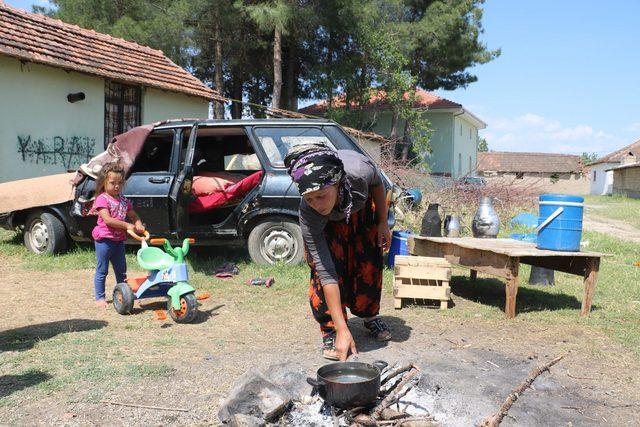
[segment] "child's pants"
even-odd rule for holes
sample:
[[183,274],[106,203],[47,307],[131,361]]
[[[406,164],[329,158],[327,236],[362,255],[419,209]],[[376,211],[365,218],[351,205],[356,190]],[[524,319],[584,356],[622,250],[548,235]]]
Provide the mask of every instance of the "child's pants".
[[110,261],[116,276],[116,283],[120,283],[126,281],[126,270],[125,247],[123,241],[114,241],[106,239],[95,241],[96,257],[97,264],[94,279],[95,300],[105,300],[105,280],[108,273],[108,266]]

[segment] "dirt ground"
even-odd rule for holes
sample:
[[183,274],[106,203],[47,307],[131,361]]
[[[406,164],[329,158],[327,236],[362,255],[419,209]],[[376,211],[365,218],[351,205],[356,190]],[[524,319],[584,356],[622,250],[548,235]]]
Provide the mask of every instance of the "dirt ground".
[[638,243],[640,243],[640,230],[631,225],[626,222],[600,216],[596,213],[598,208],[592,206],[593,209],[586,210],[583,225],[585,229],[614,236],[626,240]]
[[[216,425],[218,406],[237,378],[252,366],[265,369],[274,364],[290,361],[308,376],[325,363],[320,356],[318,331],[306,304],[282,304],[273,309],[260,310],[247,303],[243,293],[212,291],[212,297],[201,302],[199,319],[195,324],[179,325],[170,320],[155,320],[149,304],[129,316],[119,316],[113,309],[97,310],[92,301],[92,271],[28,271],[19,267],[19,258],[0,255],[0,299],[4,307],[0,334],[0,422],[21,425]],[[462,319],[430,307],[416,306],[394,310],[392,297],[385,287],[382,314],[393,329],[394,339],[386,345],[369,341],[359,319],[349,320],[363,360],[415,361],[424,372],[420,387],[430,396],[422,403],[443,425],[468,426],[495,412],[502,402],[533,368],[563,353],[565,358],[541,377],[516,401],[503,425],[636,425],[640,415],[640,362],[612,338],[583,329],[588,319],[571,325],[540,326],[521,317],[511,321],[485,318],[482,314]],[[133,366],[132,380],[110,381],[95,371],[110,363],[123,370]],[[186,412],[143,409],[104,404],[102,400],[186,409]],[[266,301],[279,296],[277,289],[255,288]],[[24,380],[24,367],[46,371]],[[138,373],[146,366],[164,366],[148,375]],[[306,288],[301,284],[299,301],[304,301]],[[454,304],[467,303],[454,295]],[[71,371],[73,378],[63,379]]]

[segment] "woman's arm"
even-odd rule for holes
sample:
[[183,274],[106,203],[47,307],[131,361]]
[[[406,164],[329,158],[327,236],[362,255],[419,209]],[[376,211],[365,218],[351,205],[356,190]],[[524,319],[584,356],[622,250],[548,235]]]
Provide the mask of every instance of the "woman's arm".
[[353,355],[357,356],[357,351],[354,339],[351,334],[344,317],[341,301],[340,290],[338,284],[334,283],[330,283],[322,286],[327,305],[336,331],[336,335],[335,346],[337,355],[340,361],[345,361],[349,355],[349,349]]
[[378,225],[378,245],[385,250],[388,250],[391,240],[391,233],[388,224],[388,208],[383,184],[382,184],[371,187],[371,194],[375,204],[376,218]]

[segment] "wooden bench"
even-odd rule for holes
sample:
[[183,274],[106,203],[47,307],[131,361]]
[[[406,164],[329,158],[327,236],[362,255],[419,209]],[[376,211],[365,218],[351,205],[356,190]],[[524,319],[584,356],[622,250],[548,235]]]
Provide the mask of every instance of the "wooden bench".
[[535,244],[511,239],[486,239],[466,237],[452,238],[412,236],[407,239],[410,253],[420,256],[441,257],[454,264],[471,268],[471,279],[475,280],[478,271],[506,279],[505,294],[506,294],[505,313],[507,318],[513,318],[516,314],[516,299],[519,283],[519,267],[520,263],[546,268],[576,275],[582,276],[584,288],[581,311],[581,316],[587,316],[590,311],[601,257],[608,255],[592,252],[562,252],[536,249]]

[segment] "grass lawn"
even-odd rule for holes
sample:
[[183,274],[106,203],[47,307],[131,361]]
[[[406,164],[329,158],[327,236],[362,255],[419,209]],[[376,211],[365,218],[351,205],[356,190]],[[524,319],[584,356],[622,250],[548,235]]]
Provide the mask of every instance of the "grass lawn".
[[[640,245],[615,238],[601,233],[585,232],[582,239],[590,241],[589,250],[611,254],[602,260],[590,319],[578,317],[583,289],[581,277],[556,272],[556,286],[550,287],[528,286],[529,267],[522,264],[520,273],[521,281],[517,302],[518,320],[549,325],[559,324],[572,325],[579,324],[588,329],[595,328],[618,340],[640,358],[640,268],[633,265],[640,257]],[[192,270],[191,281],[199,291],[215,291],[219,293],[238,293],[238,287],[234,282],[217,281],[213,284],[210,278],[216,267],[229,260],[237,262],[241,272],[239,279],[243,281],[255,277],[275,277],[278,285],[270,290],[269,299],[264,299],[263,294],[244,289],[241,298],[242,309],[257,313],[266,310],[275,310],[296,305],[305,306],[307,299],[306,291],[301,292],[300,287],[306,288],[309,273],[307,265],[289,266],[280,265],[268,266],[259,266],[252,263],[242,248],[232,248],[225,251],[226,256],[209,257],[207,248],[196,248],[188,255],[188,262]],[[453,293],[463,301],[453,309],[442,311],[443,316],[466,318],[481,316],[485,318],[498,320],[503,318],[504,286],[502,281],[486,276],[480,278],[480,283],[474,286],[469,283],[468,270],[455,269],[452,284]],[[76,245],[68,253],[58,256],[45,256],[28,253],[22,244],[20,235],[0,230],[0,252],[21,260],[20,268],[44,271],[94,269],[94,254],[91,245]],[[127,258],[130,272],[140,271],[135,260],[135,247],[128,247]],[[386,269],[384,281],[386,292],[391,294],[392,271]]]
[[[623,221],[640,229],[640,199],[633,199],[621,196],[600,196],[590,195],[585,197],[585,203],[590,212],[597,216]],[[595,207],[589,208],[590,205]]]

